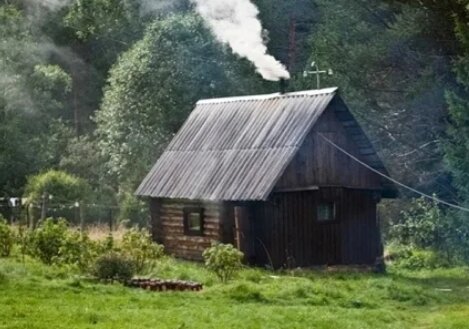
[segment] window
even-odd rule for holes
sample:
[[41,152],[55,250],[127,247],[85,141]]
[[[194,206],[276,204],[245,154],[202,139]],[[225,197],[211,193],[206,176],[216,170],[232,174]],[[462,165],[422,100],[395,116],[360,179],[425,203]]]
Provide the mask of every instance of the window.
[[203,228],[204,224],[203,215],[203,208],[184,208],[184,233],[187,235],[192,235],[199,236],[203,235]]
[[333,202],[322,202],[324,203],[320,203],[317,209],[317,220],[320,222],[325,222],[335,220],[336,216],[336,210],[335,203]]

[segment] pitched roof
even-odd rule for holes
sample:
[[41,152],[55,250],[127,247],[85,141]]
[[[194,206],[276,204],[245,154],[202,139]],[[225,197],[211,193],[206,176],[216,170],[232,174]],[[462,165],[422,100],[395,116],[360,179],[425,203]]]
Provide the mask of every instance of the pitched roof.
[[[306,136],[331,101],[336,96],[337,88],[290,93],[215,99],[199,101],[188,119],[136,191],[136,195],[153,197],[210,200],[266,200],[272,191],[276,183],[302,144]],[[378,159],[373,165],[380,170],[385,168]],[[372,147],[365,135],[367,142],[364,148]],[[362,141],[364,136],[358,136]]]

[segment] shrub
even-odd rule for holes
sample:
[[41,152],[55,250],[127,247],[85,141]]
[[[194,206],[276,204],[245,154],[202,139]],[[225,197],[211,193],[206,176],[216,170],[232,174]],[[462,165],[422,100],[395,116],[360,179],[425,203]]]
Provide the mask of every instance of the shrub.
[[421,249],[436,251],[440,255],[444,254],[448,263],[458,263],[462,261],[469,261],[469,226],[467,220],[451,211],[444,211],[438,207],[438,202],[421,198],[413,200],[408,210],[401,212],[401,217],[397,223],[392,224],[390,231],[392,240],[402,245],[409,245]]
[[15,238],[14,233],[12,229],[7,223],[5,219],[0,215],[0,256],[3,257],[7,257],[10,255],[14,242]]
[[401,260],[400,265],[401,267],[411,269],[424,269],[422,268],[432,269],[440,267],[444,267],[448,266],[446,262],[435,252],[430,250],[416,250],[407,258]]
[[123,253],[127,255],[134,262],[136,269],[138,273],[144,270],[145,267],[153,260],[160,258],[163,255],[164,247],[153,242],[150,235],[146,230],[140,229],[132,228],[124,234],[121,245]]
[[426,250],[418,249],[410,247],[401,247],[395,249],[391,254],[392,259],[395,261],[395,266],[402,268],[409,269],[431,269],[449,266],[448,261],[437,252],[430,250]]
[[70,231],[66,235],[61,246],[59,247],[58,256],[54,260],[55,263],[73,265],[84,272],[89,269],[93,261],[98,255],[99,251],[97,246],[90,239],[87,235],[79,232],[75,232]]
[[409,209],[401,213],[402,217],[401,222],[394,224],[391,228],[391,234],[394,240],[404,245],[407,244],[423,248],[432,247],[437,247],[437,243],[442,242],[442,235],[441,226],[443,223],[444,219],[443,215],[436,202],[429,201],[423,198],[413,200]]
[[[27,184],[25,188],[25,196],[28,200],[28,204],[34,204],[38,205],[42,203],[44,196],[51,198],[50,203],[64,205],[71,205],[78,201],[79,202],[84,201],[90,192],[90,188],[87,182],[80,178],[74,176],[62,171],[50,170],[50,171],[34,176],[28,178]],[[72,219],[72,214],[67,213],[70,220]],[[32,217],[37,217],[38,213],[34,213]]]
[[109,252],[97,258],[94,265],[93,273],[98,279],[103,280],[112,280],[125,281],[130,280],[133,276],[135,272],[135,265],[130,259],[123,255],[116,252]]
[[214,243],[210,248],[206,249],[203,253],[205,264],[209,270],[213,271],[216,275],[222,282],[226,282],[233,277],[236,272],[241,266],[241,262],[243,257],[243,253],[238,250],[230,244]]
[[116,243],[112,234],[113,233],[109,233],[106,237],[107,238],[98,241],[97,244],[97,251],[99,254],[103,254],[108,252],[115,251],[116,249]]
[[65,243],[67,238],[68,228],[67,222],[63,219],[55,220],[49,218],[44,221],[37,229],[30,234],[29,242],[29,253],[40,260],[44,263],[50,265],[59,255],[60,249]]
[[87,194],[89,191],[89,186],[84,180],[62,171],[52,170],[29,178],[25,190],[26,197],[32,202],[40,203],[44,194],[46,193],[54,197],[54,202],[63,203],[73,203],[76,201],[80,201],[85,199]]

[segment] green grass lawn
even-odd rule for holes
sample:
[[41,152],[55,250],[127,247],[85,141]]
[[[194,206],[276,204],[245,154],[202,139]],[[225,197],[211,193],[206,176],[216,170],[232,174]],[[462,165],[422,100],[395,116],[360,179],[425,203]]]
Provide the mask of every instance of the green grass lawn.
[[386,275],[363,273],[331,273],[308,271],[282,274],[253,269],[242,270],[237,279],[223,286],[199,265],[167,259],[160,262],[151,274],[159,277],[197,280],[206,284],[203,292],[172,292],[158,293],[124,287],[118,284],[107,285],[99,284],[63,269],[45,266],[31,260],[22,263],[18,258],[0,259],[0,328],[77,328],[251,328],[400,328],[469,328],[469,271],[463,268],[408,272],[391,268]]

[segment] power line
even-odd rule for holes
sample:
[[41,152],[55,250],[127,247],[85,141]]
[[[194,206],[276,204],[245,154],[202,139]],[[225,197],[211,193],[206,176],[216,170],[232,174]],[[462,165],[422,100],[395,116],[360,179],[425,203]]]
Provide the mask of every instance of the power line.
[[355,161],[371,171],[392,182],[404,188],[425,198],[432,200],[436,202],[462,211],[469,212],[469,208],[467,208],[445,201],[434,196],[429,195],[398,181],[368,165],[336,144],[320,133],[317,134],[329,144],[335,148]]

